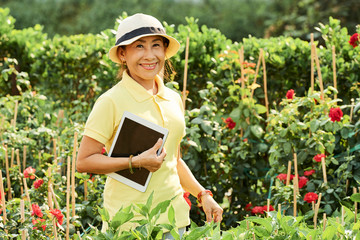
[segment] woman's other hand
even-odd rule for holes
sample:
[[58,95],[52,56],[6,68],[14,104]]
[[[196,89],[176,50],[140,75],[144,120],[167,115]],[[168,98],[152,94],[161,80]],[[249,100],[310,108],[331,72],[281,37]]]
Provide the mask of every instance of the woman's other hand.
[[136,156],[135,155],[132,159],[132,163],[134,167],[141,168],[145,168],[151,172],[154,172],[158,170],[161,166],[163,162],[166,155],[166,152],[164,148],[162,150],[160,155],[158,157],[157,153],[161,146],[164,140],[160,139],[159,139],[153,147]]
[[223,209],[219,206],[215,200],[209,195],[207,194],[202,196],[202,201],[201,201],[203,209],[206,215],[206,221],[209,222],[213,221],[216,222],[221,222],[222,220]]

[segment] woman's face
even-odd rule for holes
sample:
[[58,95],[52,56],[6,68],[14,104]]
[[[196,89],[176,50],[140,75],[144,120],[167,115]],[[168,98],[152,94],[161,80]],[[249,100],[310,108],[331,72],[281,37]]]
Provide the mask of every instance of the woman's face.
[[147,37],[143,37],[129,45],[124,48],[120,48],[118,52],[119,58],[123,60],[126,64],[128,69],[129,75],[140,84],[146,84],[152,82],[163,67],[165,60],[165,47],[163,39],[161,36],[149,36]]

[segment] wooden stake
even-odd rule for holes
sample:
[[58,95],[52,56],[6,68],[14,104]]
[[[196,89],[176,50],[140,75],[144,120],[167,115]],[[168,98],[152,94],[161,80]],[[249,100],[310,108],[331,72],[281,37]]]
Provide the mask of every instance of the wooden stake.
[[286,185],[287,187],[290,183],[291,168],[292,161],[288,161],[288,169],[287,174]]
[[39,150],[38,155],[39,167],[41,166],[41,154]]
[[69,155],[67,158],[67,173],[66,178],[67,182],[66,199],[66,240],[69,240],[69,231],[70,213],[70,178],[70,174],[71,160]]
[[314,220],[314,229],[316,229],[317,225],[317,217],[320,204],[322,193],[320,193],[318,197],[318,199],[317,203],[315,207],[315,212],[313,222]]
[[[253,84],[256,84],[256,82],[259,70],[260,65],[262,61],[263,51],[263,50],[261,47],[259,54],[258,63],[257,61],[256,69],[255,73],[254,80]],[[255,89],[252,89],[251,94],[251,98],[253,98],[254,92]]]
[[299,177],[298,173],[297,160],[297,155],[295,151],[294,152],[293,156],[294,158],[294,167],[295,175],[294,179],[295,179],[294,183],[294,187],[296,187],[296,190],[298,194],[299,192],[299,187],[298,183]]
[[324,183],[327,184],[327,176],[326,169],[325,158],[324,157],[322,158],[321,159],[322,166],[323,174]]
[[4,225],[6,225],[7,217],[6,209],[5,194],[4,190],[3,183],[2,171],[0,169],[0,186],[1,202],[2,211],[3,217],[2,215]]
[[56,196],[53,189],[52,185],[50,185],[50,191],[53,198],[54,204],[55,202],[55,207],[60,210],[60,207],[56,198]]
[[[85,179],[84,182],[84,200],[87,201],[88,189],[88,179]],[[87,173],[84,173],[84,175],[87,175]]]
[[[335,46],[332,46],[332,55],[333,71],[333,76],[334,88],[337,89],[337,83],[336,68],[336,57]],[[337,95],[335,92],[334,99],[335,100],[337,99]]]
[[23,147],[23,171],[26,167],[26,159],[27,151],[27,147],[25,144]]
[[188,65],[189,46],[189,37],[187,37],[186,41],[185,58],[184,74],[183,85],[183,89],[182,98],[184,110],[185,110],[186,99],[187,97],[186,91],[187,85],[187,81]]
[[317,69],[317,71],[319,79],[319,84],[321,93],[322,103],[324,100],[324,94],[323,83],[321,71],[318,55],[317,56],[317,51],[315,45],[313,45],[314,51],[315,61]]
[[278,213],[279,211],[281,215],[281,204],[278,204]]
[[246,216],[246,220],[247,230],[249,230],[249,223],[247,219],[249,217],[248,213]]
[[[244,63],[244,48],[242,45],[241,47],[238,51],[240,64],[241,76],[241,88],[244,89],[245,89],[245,79],[243,63]],[[242,99],[243,99],[247,96],[243,95],[242,94]]]
[[48,183],[48,205],[52,210],[53,208],[53,203],[52,198],[51,187],[50,189],[51,185],[51,175],[52,177],[51,167],[49,167],[48,170],[48,180],[49,178]]
[[314,90],[314,47],[313,49],[314,43],[314,37],[312,32],[311,35],[311,94],[313,94]]
[[323,213],[323,231],[325,231],[327,221],[326,214],[327,213]]
[[353,115],[354,104],[354,100],[352,97],[351,102],[351,104],[350,117],[349,121],[351,124]]
[[341,213],[342,215],[341,214],[342,220],[342,225],[346,224],[345,223],[344,219],[345,215],[345,210],[343,205],[342,207]]
[[8,156],[8,152],[7,145],[5,145],[5,160],[6,176],[7,180],[8,194],[8,200],[11,200],[12,198],[11,188],[11,184],[9,170]]
[[268,197],[267,202],[267,215],[269,218],[270,206],[270,200]]
[[[19,149],[16,149],[15,152],[16,153],[17,165],[19,168],[19,175],[20,177],[22,172],[21,169],[20,160],[19,153]],[[20,180],[20,187],[21,195],[23,195],[23,188],[21,180],[21,177]]]
[[27,181],[26,183],[26,178],[23,178],[23,182],[25,190],[25,194],[29,204],[29,208],[31,212],[32,210],[32,206],[30,196],[28,190]]
[[15,103],[14,115],[13,122],[13,126],[15,130],[16,128],[17,115],[18,111],[18,100],[16,100]]
[[297,191],[296,187],[297,179],[295,176],[294,180],[293,193],[293,216],[296,217],[297,215]]
[[[20,201],[20,206],[21,220],[20,218],[21,223],[24,223],[25,221],[25,216],[24,205],[24,201],[22,198]],[[21,238],[22,240],[26,240],[26,230],[22,230],[21,233]]]
[[75,132],[74,137],[73,155],[72,156],[72,174],[71,178],[72,184],[72,216],[74,219],[75,215],[75,202],[76,204],[75,197],[75,165],[76,161],[77,145],[77,138],[78,134],[79,133]]
[[11,157],[10,168],[13,168],[14,164],[14,155],[15,151],[13,147],[11,150]]
[[56,152],[57,148],[57,139],[55,138],[53,138],[53,151],[54,159],[55,169],[59,168],[58,167],[57,156],[57,150]]
[[267,117],[268,119],[269,113],[269,105],[268,101],[267,86],[267,78],[266,69],[265,54],[263,54],[262,57],[263,73],[264,88],[265,98],[265,102]]
[[[358,222],[357,221],[357,217],[358,207],[356,200],[354,203],[354,214],[355,212],[354,217],[354,223]],[[356,194],[357,192],[357,190],[355,186],[353,189],[353,193]]]

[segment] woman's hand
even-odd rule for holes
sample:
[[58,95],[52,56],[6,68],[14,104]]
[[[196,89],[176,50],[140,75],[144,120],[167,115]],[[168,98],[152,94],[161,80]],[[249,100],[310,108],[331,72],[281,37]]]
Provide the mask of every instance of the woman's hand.
[[222,209],[210,195],[206,194],[201,197],[201,203],[204,211],[206,215],[206,221],[209,222],[213,221],[216,222],[221,222],[222,220],[223,209]]
[[146,151],[145,151],[137,156],[132,157],[132,164],[134,167],[141,168],[145,168],[151,172],[154,172],[158,170],[161,166],[166,155],[166,152],[164,148],[162,150],[160,155],[158,157],[157,153],[163,142],[163,140],[159,139],[154,146]]

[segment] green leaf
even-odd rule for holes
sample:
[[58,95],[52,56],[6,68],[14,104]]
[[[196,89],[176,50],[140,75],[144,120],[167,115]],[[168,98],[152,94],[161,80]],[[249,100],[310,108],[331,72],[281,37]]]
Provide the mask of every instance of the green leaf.
[[150,219],[152,219],[158,212],[163,213],[166,211],[169,206],[171,202],[171,200],[166,200],[160,203],[153,209],[152,210],[149,216]]
[[250,217],[246,218],[248,221],[253,222],[259,224],[264,227],[269,234],[273,231],[273,227],[271,221],[271,219],[270,218],[266,218],[265,220],[265,218],[253,217]]
[[255,104],[255,108],[257,113],[260,114],[262,114],[266,112],[267,111],[266,107],[260,104]]
[[168,216],[169,222],[173,225],[177,224],[176,223],[175,218],[175,212],[173,206],[171,205],[168,212]]
[[250,127],[251,132],[259,139],[261,138],[264,132],[265,131],[261,128],[262,127],[258,125],[254,125]]
[[325,239],[333,239],[335,236],[337,232],[337,228],[334,226],[327,226],[325,229],[325,230],[322,235],[322,238]]
[[115,215],[111,221],[110,226],[111,228],[115,230],[123,224],[127,222],[133,218],[134,216],[133,212],[132,211],[132,207],[130,206],[127,207],[123,209],[120,209]]
[[354,194],[349,198],[353,201],[356,202],[360,202],[360,193],[356,193]]
[[240,119],[241,113],[240,109],[239,108],[235,108],[230,114],[229,116],[235,121],[235,120]]
[[283,149],[285,154],[290,154],[291,152],[291,147],[292,149],[291,144],[290,142],[285,142],[283,145]]
[[320,121],[316,119],[313,119],[310,123],[310,129],[312,132],[316,132],[316,131],[320,125]]

